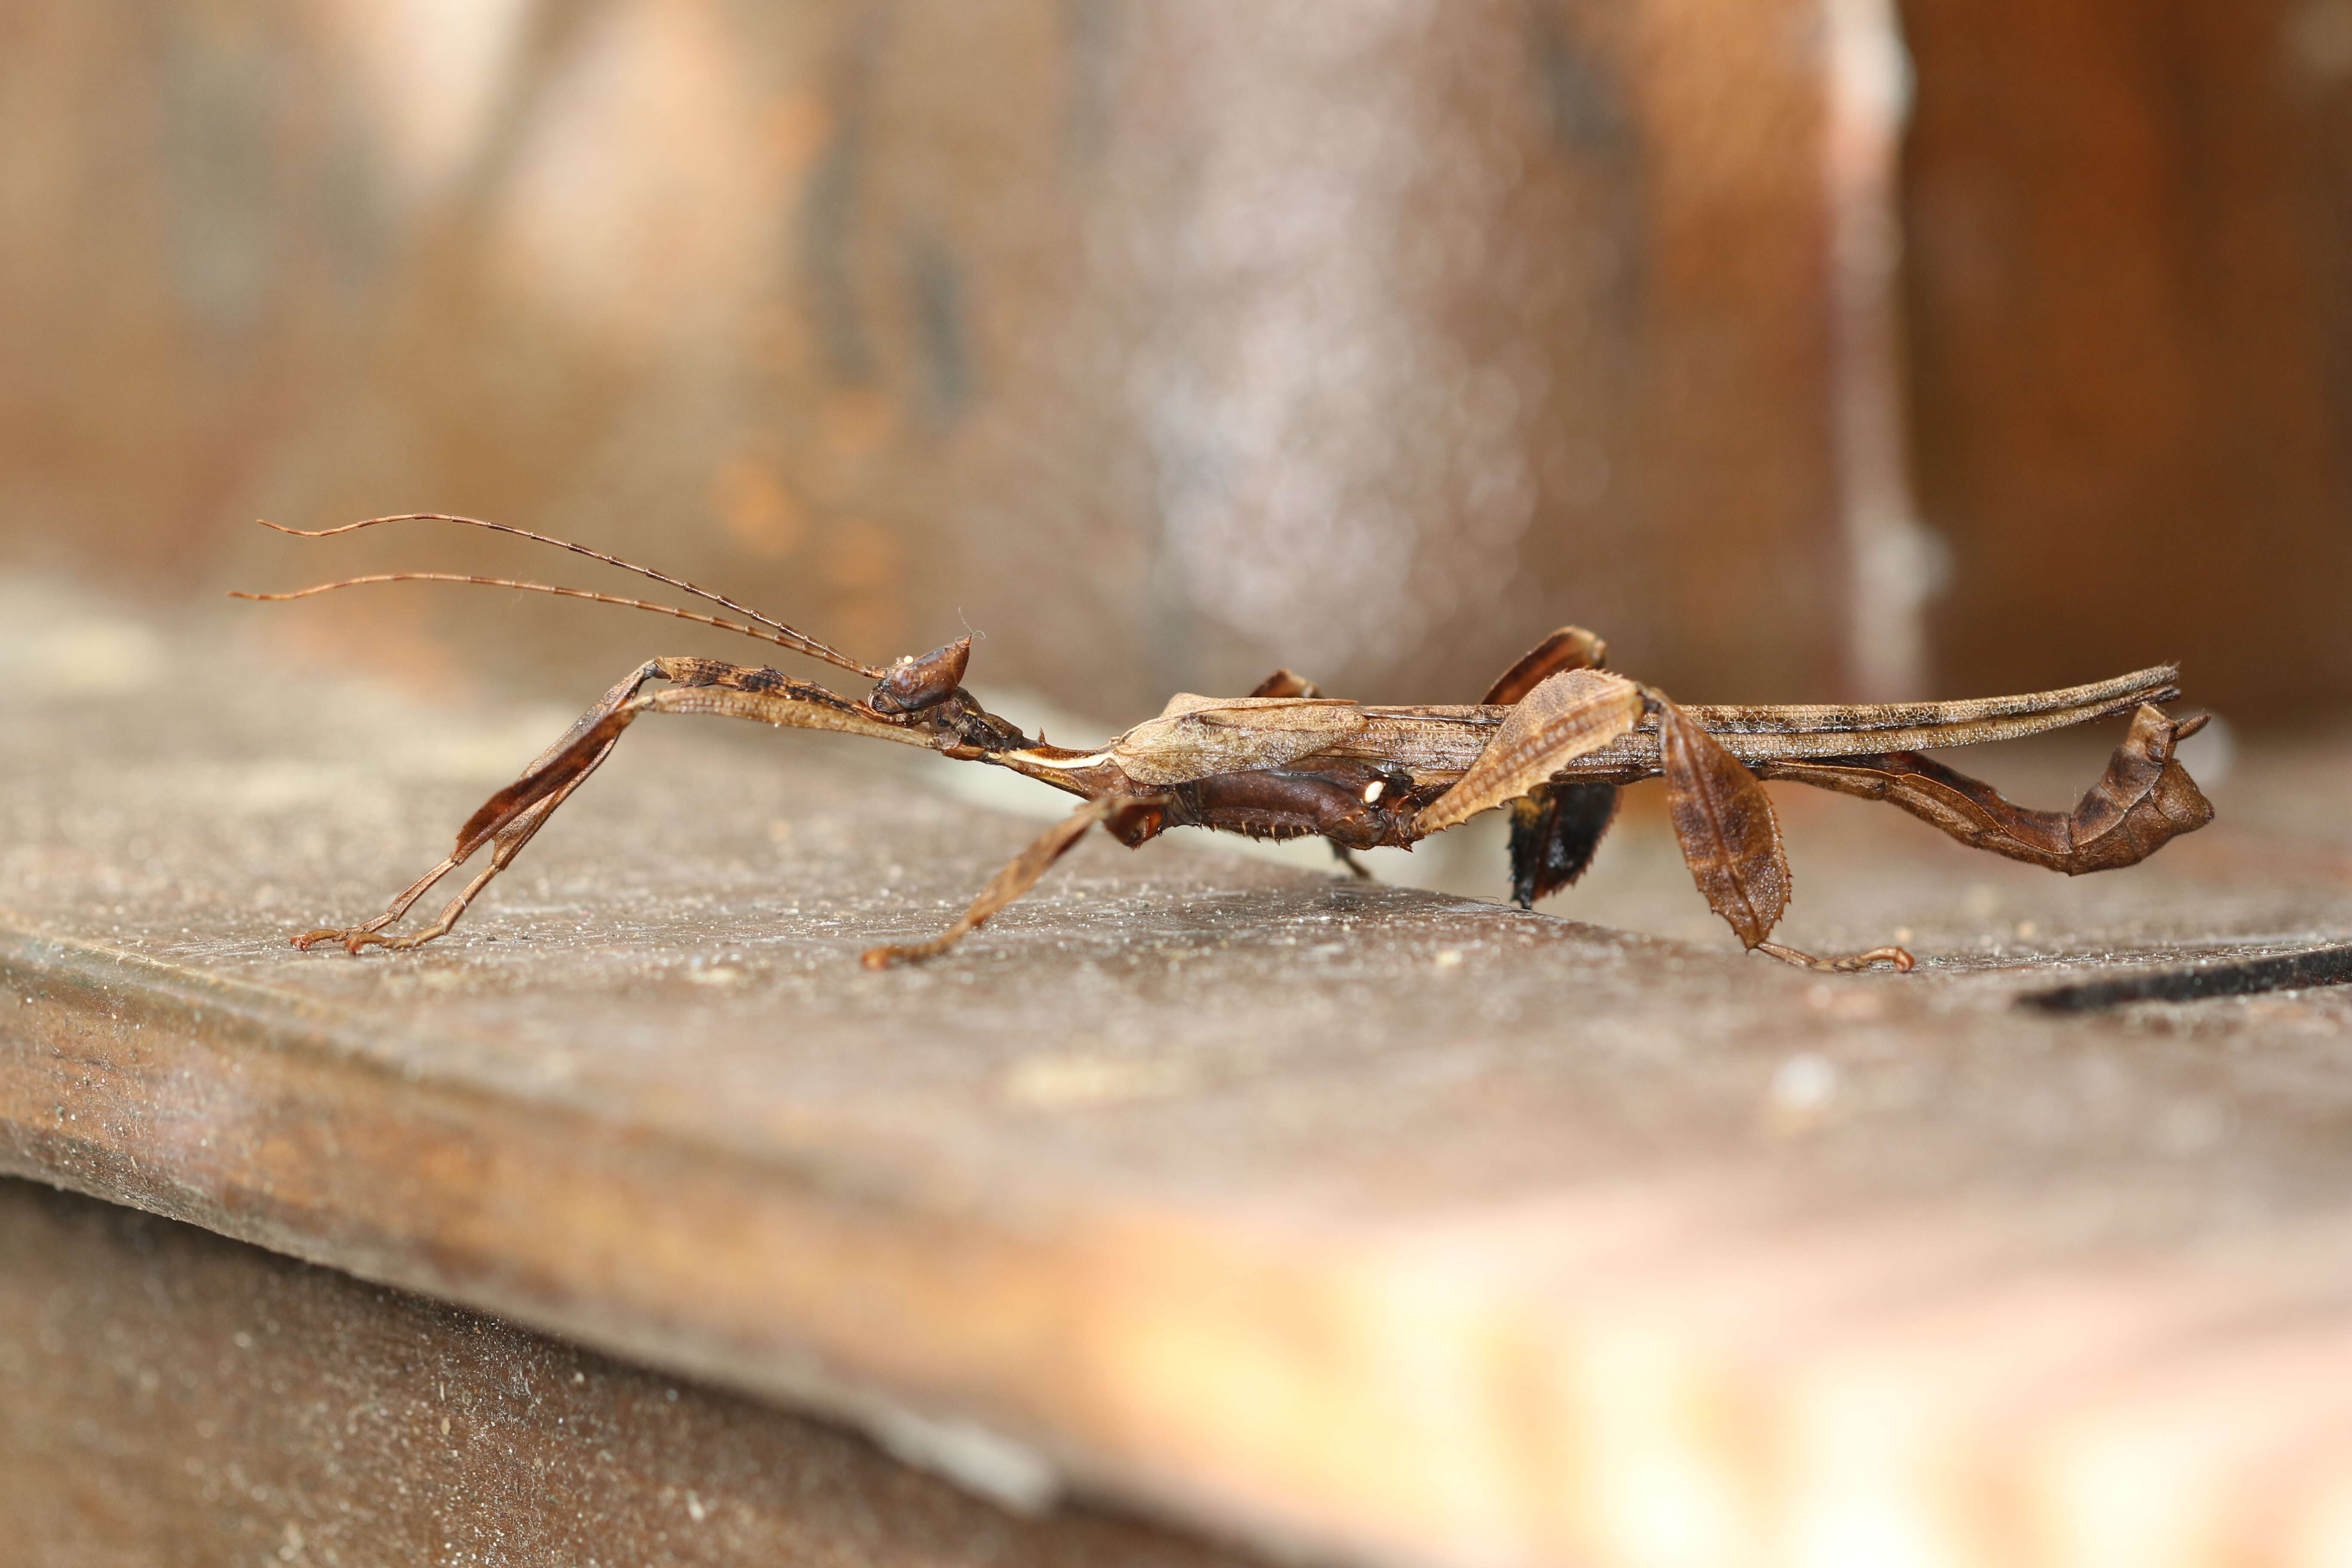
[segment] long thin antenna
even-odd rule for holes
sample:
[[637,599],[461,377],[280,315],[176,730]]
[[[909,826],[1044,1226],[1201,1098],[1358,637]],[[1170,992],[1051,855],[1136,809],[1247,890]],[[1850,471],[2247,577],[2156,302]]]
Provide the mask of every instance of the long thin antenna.
[[[783,627],[785,634],[670,605],[567,586],[457,574],[404,572],[358,576],[280,593],[230,591],[228,597],[257,601],[283,601],[299,599],[338,589],[370,584],[420,581],[488,586],[531,592],[653,612],[768,641],[801,652],[814,652],[805,639]],[[836,658],[835,662],[878,679],[885,672],[867,668]]]
[[[451,581],[507,585],[659,611],[755,636],[876,679],[887,672],[856,660],[747,605],[659,571],[580,544],[519,527],[452,514],[417,513],[383,516],[317,531],[299,530],[257,519],[264,528],[299,537],[324,538],[390,522],[415,521],[448,521],[547,544],[629,571],[739,613],[781,635],[771,637],[739,625],[639,601],[536,584],[431,574],[396,574],[348,580],[352,582],[402,581]],[[300,595],[237,595],[262,598]],[[323,584],[309,593],[341,584]]]

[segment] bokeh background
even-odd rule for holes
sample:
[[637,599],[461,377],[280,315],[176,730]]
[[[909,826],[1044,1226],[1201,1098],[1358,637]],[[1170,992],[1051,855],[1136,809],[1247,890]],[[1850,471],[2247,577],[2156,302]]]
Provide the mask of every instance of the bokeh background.
[[[1283,662],[1352,696],[1464,701],[1545,629],[1571,619],[1604,631],[1621,665],[1694,701],[1956,694],[2063,684],[2179,657],[2193,699],[2253,726],[2323,719],[2352,695],[2352,0],[15,0],[0,21],[0,564],[160,603],[400,565],[499,571],[630,591],[580,563],[425,525],[312,545],[260,533],[255,516],[310,527],[406,509],[464,511],[589,541],[728,590],[871,659],[981,631],[974,680],[1124,722],[1179,689],[1237,691]],[[589,698],[646,652],[726,649],[674,625],[476,590],[399,587],[264,611],[288,648],[433,689],[489,682]]]

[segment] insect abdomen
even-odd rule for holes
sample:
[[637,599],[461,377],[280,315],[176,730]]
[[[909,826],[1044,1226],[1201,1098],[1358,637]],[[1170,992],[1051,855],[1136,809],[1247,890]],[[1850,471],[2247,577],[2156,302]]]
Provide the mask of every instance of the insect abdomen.
[[1406,843],[1395,807],[1403,803],[1385,782],[1367,770],[1360,778],[1318,773],[1255,771],[1218,774],[1187,784],[1179,793],[1193,823],[1216,829],[1274,840],[1319,835],[1349,847],[1363,848]]

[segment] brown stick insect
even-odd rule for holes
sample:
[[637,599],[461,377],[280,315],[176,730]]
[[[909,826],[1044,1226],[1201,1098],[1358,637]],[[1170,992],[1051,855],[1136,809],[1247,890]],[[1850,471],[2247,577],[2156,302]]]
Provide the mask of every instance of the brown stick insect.
[[[872,681],[855,698],[770,669],[693,657],[654,658],[629,673],[460,827],[453,851],[363,925],[308,931],[293,942],[407,950],[441,936],[611,752],[625,730],[645,713],[699,713],[869,736],[1013,771],[1076,795],[1083,803],[996,875],[960,919],[929,941],[867,949],[872,968],[938,956],[1018,897],[1096,824],[1131,848],[1178,825],[1275,838],[1321,836],[1360,877],[1349,850],[1409,846],[1495,807],[1509,810],[1512,893],[1521,907],[1577,879],[1589,866],[1626,785],[1663,775],[1674,832],[1700,891],[1748,948],[1814,969],[1853,971],[1880,963],[1908,971],[1913,958],[1898,946],[1823,959],[1768,941],[1790,896],[1790,876],[1763,779],[1783,779],[1896,805],[1969,846],[2073,875],[2128,866],[2211,819],[2212,808],[2174,755],[2206,716],[2174,721],[2158,706],[2179,696],[2170,665],[2064,689],[1971,700],[1854,706],[1688,706],[1604,668],[1605,644],[1581,628],[1560,627],[1501,676],[1475,705],[1388,706],[1331,697],[1284,668],[1239,699],[1176,695],[1160,713],[1091,751],[1049,745],[986,710],[962,686],[971,637],[880,668],[863,663],[721,595],[590,548],[516,527],[444,514],[404,514],[294,534],[316,539],[394,521],[446,521],[549,544],[640,574],[747,619],[545,584],[443,573],[376,574],[250,599],[292,599],[371,582],[450,582],[547,594],[656,612],[774,643]],[[2130,731],[2105,773],[2071,814],[2025,809],[1919,752],[2011,739],[2126,713]],[[384,935],[434,884],[487,848],[488,861],[429,925]]]

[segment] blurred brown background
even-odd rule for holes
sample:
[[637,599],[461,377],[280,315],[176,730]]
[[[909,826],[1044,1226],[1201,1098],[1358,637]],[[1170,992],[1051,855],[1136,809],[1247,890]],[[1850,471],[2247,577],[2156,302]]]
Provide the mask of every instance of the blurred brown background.
[[[2352,437],[2352,0],[20,0],[0,28],[0,563],[102,579],[151,601],[404,565],[491,570],[633,591],[581,563],[423,526],[311,545],[259,533],[256,515],[308,527],[407,509],[463,511],[591,541],[729,591],[872,659],[982,630],[973,678],[1123,721],[1179,688],[1239,690],[1286,661],[1355,696],[1465,700],[1544,629],[1574,619],[1610,635],[1621,664],[1695,700],[1948,693],[2067,683],[2179,656],[2195,700],[2258,721],[2321,711],[2352,695],[2347,439]],[[402,587],[248,612],[307,653],[377,659],[414,681],[502,679],[587,698],[646,652],[727,648],[715,634],[477,590]]]

